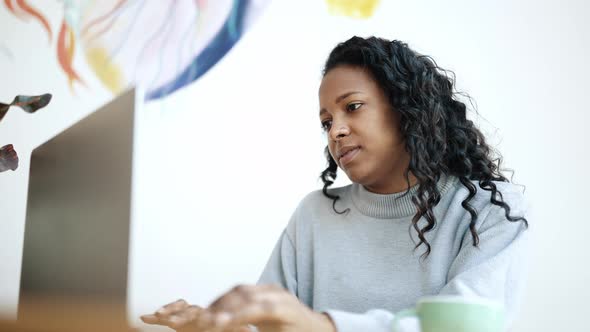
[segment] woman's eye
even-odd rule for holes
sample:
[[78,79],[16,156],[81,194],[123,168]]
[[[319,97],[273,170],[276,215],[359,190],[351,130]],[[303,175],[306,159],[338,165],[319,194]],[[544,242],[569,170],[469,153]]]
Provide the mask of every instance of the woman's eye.
[[347,111],[354,111],[361,107],[364,104],[360,103],[351,103],[349,104],[348,104],[346,108],[347,108]]
[[331,126],[331,120],[325,120],[327,121],[322,121],[321,124],[321,128],[325,131],[329,131]]

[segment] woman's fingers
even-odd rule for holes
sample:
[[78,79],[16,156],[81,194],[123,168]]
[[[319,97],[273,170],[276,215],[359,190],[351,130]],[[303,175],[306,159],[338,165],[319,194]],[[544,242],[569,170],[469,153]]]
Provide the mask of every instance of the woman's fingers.
[[167,316],[175,314],[175,313],[183,310],[188,307],[189,307],[189,305],[184,299],[180,299],[176,301],[165,305],[159,309],[155,312],[155,315],[159,317],[167,317]]
[[199,316],[203,310],[202,308],[194,305],[188,307],[181,311],[176,312],[176,313],[165,318],[162,318],[161,321],[165,325],[171,328],[175,329],[179,329],[195,322],[195,321]]
[[207,308],[214,312],[223,311],[233,312],[246,305],[254,304],[260,302],[265,302],[266,305],[269,302],[277,302],[281,300],[285,294],[284,290],[273,285],[238,285],[230,290],[230,291],[217,299]]
[[165,305],[159,309],[154,314],[150,314],[139,316],[144,323],[162,325],[174,328],[178,328],[183,326],[198,316],[198,312],[203,309],[195,305],[189,305],[185,300],[181,299]]
[[140,316],[140,318],[144,323],[151,324],[157,324],[159,320],[159,319],[156,315],[152,314],[146,314],[148,315],[144,315]]
[[166,326],[176,330],[221,332],[232,331],[249,331],[248,324],[264,323],[279,324],[284,321],[290,321],[296,310],[300,304],[293,295],[278,286],[268,285],[239,285],[217,299],[206,309],[194,305],[190,305],[182,299],[165,305],[152,314],[144,315],[139,318],[146,323]]
[[300,305],[299,302],[292,299],[292,295],[283,289],[272,285],[241,285],[235,287],[225,294],[213,302],[197,320],[197,327],[208,331],[210,330],[215,332],[236,329],[236,330],[248,324],[266,323],[277,324],[290,319],[292,312],[296,309],[295,305]]
[[270,309],[266,306],[262,304],[258,303],[258,304],[249,305],[240,310],[235,311],[226,321],[221,324],[221,328],[237,328],[249,324],[270,323],[278,321],[277,311],[273,311],[274,309]]

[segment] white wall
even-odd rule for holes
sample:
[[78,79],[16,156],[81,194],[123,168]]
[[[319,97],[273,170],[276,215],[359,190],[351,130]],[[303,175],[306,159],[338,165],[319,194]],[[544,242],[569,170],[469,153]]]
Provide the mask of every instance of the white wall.
[[[274,0],[260,19],[226,57],[196,83],[162,101],[146,104],[139,119],[135,207],[132,235],[130,295],[132,316],[182,296],[204,306],[222,291],[238,282],[255,282],[279,234],[302,195],[320,186],[316,178],[325,165],[322,154],[324,144],[317,117],[317,92],[322,64],[332,46],[354,34],[365,36],[373,34],[407,41],[414,49],[433,56],[441,66],[456,71],[459,87],[475,98],[484,128],[505,157],[505,166],[516,170],[514,181],[525,184],[532,211],[530,220],[536,239],[525,301],[515,331],[551,331],[563,328],[580,331],[586,328],[583,302],[590,297],[590,270],[584,236],[590,231],[583,200],[590,182],[584,171],[589,160],[584,129],[590,119],[586,103],[590,26],[585,20],[589,7],[582,1],[383,1],[373,18],[364,22],[327,15],[324,2]],[[13,62],[0,53],[0,101],[10,101],[16,94],[52,92],[55,97],[49,107],[32,116],[12,110],[0,125],[0,146],[12,142],[22,158],[19,170],[0,174],[0,308],[5,315],[13,316],[17,302],[28,171],[28,154],[35,146],[111,98],[92,75],[81,56],[74,63],[87,79],[89,88],[77,87],[75,96],[70,93],[53,53],[36,24],[23,24],[0,9],[0,41],[15,54]],[[51,24],[57,27],[61,11],[58,1],[35,2],[53,14]],[[171,167],[160,162],[163,149],[172,160]]]

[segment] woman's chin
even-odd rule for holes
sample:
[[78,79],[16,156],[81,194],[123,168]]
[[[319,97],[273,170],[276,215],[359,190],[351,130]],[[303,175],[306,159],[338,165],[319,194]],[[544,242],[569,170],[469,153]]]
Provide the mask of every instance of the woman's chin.
[[346,169],[348,170],[343,170],[351,182],[356,183],[362,184],[366,182],[366,174],[363,172],[358,171],[360,170],[350,169]]

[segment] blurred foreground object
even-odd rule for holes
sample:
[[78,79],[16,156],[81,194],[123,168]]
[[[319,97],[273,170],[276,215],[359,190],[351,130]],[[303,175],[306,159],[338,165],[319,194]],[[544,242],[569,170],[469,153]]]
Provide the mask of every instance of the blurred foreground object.
[[[53,95],[47,93],[46,94],[35,96],[17,95],[10,104],[0,103],[0,123],[8,111],[10,107],[15,106],[20,108],[29,113],[34,113],[38,110],[48,105]],[[0,173],[9,170],[15,171],[18,167],[19,160],[18,155],[11,143],[0,148]]]
[[16,152],[14,149],[12,144],[8,144],[0,148],[0,173],[9,170],[9,169],[13,171],[17,169],[19,160]]
[[51,100],[52,95],[47,93],[42,95],[36,96],[31,96],[19,95],[15,97],[12,103],[8,104],[0,103],[0,122],[6,114],[8,110],[11,106],[19,107],[28,113],[33,113],[42,108],[48,105]]

